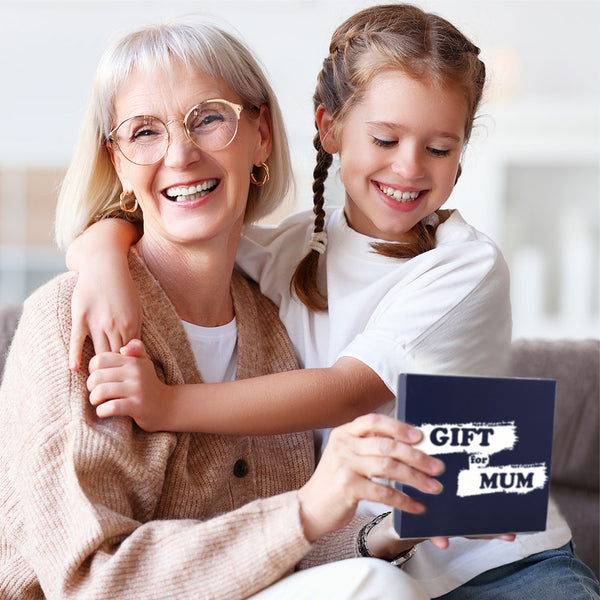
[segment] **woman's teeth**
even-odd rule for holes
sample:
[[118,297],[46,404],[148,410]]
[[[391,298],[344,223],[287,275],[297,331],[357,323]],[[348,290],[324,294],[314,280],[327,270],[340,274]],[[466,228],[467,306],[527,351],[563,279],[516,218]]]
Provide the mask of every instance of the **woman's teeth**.
[[389,187],[380,185],[379,188],[383,193],[399,202],[408,202],[416,200],[421,192],[409,192],[403,191]]
[[205,181],[200,184],[189,186],[178,186],[166,189],[165,193],[169,200],[177,202],[193,200],[207,194],[215,188],[218,183],[218,179],[211,179]]

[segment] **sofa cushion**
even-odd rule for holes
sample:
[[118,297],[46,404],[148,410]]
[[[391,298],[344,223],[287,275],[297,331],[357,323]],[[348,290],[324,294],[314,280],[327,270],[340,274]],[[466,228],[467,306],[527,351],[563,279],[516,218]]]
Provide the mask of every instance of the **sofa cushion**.
[[6,358],[15,329],[22,310],[22,305],[5,305],[0,307],[0,381],[2,375]]
[[553,444],[552,481],[558,484],[573,486],[598,491],[600,478],[598,466],[600,453],[599,445],[600,351],[600,340],[519,340],[513,343],[511,357],[513,375],[521,377],[548,378],[557,380],[555,423]]

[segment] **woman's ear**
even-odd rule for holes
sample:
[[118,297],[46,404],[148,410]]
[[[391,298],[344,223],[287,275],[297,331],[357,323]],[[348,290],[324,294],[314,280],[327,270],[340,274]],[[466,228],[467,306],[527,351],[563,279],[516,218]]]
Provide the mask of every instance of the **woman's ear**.
[[118,177],[124,190],[131,190],[133,189],[124,175],[123,164],[124,159],[120,152],[115,152],[108,142],[106,147]]
[[320,138],[323,149],[330,154],[336,154],[339,150],[337,140],[335,134],[334,122],[330,114],[323,105],[319,105],[316,110],[315,117]]
[[271,153],[272,147],[272,121],[269,107],[264,103],[260,108],[260,113],[258,119],[258,128],[259,140],[255,155],[254,165],[259,165],[267,160]]

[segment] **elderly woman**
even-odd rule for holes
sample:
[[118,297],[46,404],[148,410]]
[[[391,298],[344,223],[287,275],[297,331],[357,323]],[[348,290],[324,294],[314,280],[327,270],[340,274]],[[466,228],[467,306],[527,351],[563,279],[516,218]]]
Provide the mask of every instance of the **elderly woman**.
[[[289,585],[295,598],[425,598],[418,585],[385,561],[357,557],[357,548],[388,560],[406,553],[408,544],[391,536],[385,522],[364,527],[369,518],[354,515],[359,499],[381,501],[415,513],[420,507],[409,498],[371,481],[372,475],[397,479],[423,489],[440,466],[410,446],[420,437],[407,426],[381,416],[366,416],[334,431],[330,446],[313,474],[313,435],[304,433],[265,437],[251,437],[143,432],[128,418],[99,419],[87,398],[87,364],[94,350],[87,340],[82,368],[75,374],[68,369],[71,299],[76,278],[68,273],[49,282],[28,299],[6,366],[0,402],[0,598],[181,598],[290,597]],[[279,108],[265,78],[246,48],[225,32],[209,26],[170,25],[144,29],[127,36],[107,52],[100,63],[78,149],[67,174],[59,202],[57,236],[63,246],[95,220],[122,209],[143,226],[143,235],[128,259],[143,306],[143,340],[161,379],[170,384],[200,382],[200,371],[212,381],[239,379],[297,368],[293,352],[275,307],[250,283],[232,270],[242,224],[268,213],[283,196],[288,184],[289,160]]]

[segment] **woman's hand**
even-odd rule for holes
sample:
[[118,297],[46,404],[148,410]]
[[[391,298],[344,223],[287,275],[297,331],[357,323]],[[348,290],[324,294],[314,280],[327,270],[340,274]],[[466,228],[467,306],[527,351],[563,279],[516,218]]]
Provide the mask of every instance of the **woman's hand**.
[[131,416],[141,428],[150,432],[169,429],[169,420],[171,405],[171,388],[159,380],[154,369],[154,365],[146,352],[142,342],[135,339],[121,349],[119,354],[112,352],[105,352],[94,356],[90,362],[90,375],[87,382],[91,404],[96,407],[98,417]]
[[83,344],[88,335],[92,340],[96,354],[112,351],[117,352],[132,339],[141,336],[142,310],[138,292],[129,271],[128,254],[130,247],[137,239],[137,231],[133,226],[119,219],[105,219],[91,226],[71,243],[67,251],[67,265],[71,270],[78,271],[79,275],[72,299],[72,325],[69,354],[69,368],[74,371],[79,369]]
[[[299,491],[301,517],[307,539],[312,541],[347,524],[354,515],[359,500],[368,500],[383,503],[407,512],[420,513],[426,509],[423,505],[390,486],[373,481],[374,477],[398,481],[427,493],[440,493],[442,485],[430,476],[443,473],[443,463],[412,447],[422,439],[422,432],[392,418],[370,413],[332,431],[322,457],[312,477]],[[399,546],[407,546],[404,540]]]

